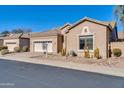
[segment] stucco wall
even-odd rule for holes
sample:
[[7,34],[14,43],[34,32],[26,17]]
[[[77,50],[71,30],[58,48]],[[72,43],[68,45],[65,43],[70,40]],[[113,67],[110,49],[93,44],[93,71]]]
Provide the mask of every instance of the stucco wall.
[[111,45],[111,50],[115,49],[113,48],[117,48],[121,49],[123,58],[124,56],[124,42],[112,42]]
[[57,53],[58,52],[57,43],[58,39],[57,41],[57,36],[49,36],[45,37],[34,37],[30,38],[30,51],[33,52],[34,48],[33,42],[36,41],[52,41],[52,42],[53,50],[52,48],[53,52],[53,53]]
[[[110,33],[107,33],[107,28],[108,27],[97,24],[87,21],[84,21],[84,22],[76,26],[69,31],[69,33],[67,33],[67,51],[69,52],[70,50],[74,50],[79,56],[83,56],[83,51],[79,51],[78,48],[79,50],[79,35],[83,35],[82,32],[82,31],[84,27],[88,27],[89,31],[89,32],[93,34],[93,49],[99,48],[100,52],[100,55],[104,58],[106,58],[108,54],[107,52],[108,48],[108,38],[109,40],[108,36],[109,36],[108,34]],[[94,51],[90,51],[91,53]]]
[[[15,47],[19,47],[19,39],[9,39],[11,40],[8,39],[6,40],[4,40],[4,46],[7,46],[9,51],[12,52],[13,52]],[[11,43],[9,44],[5,44],[7,43]],[[15,44],[11,44],[12,43],[16,43]]]
[[19,46],[19,39],[6,39],[8,40],[4,40],[4,44],[6,47],[6,43],[9,42],[16,42],[16,45]]
[[69,25],[67,26],[62,29],[61,28],[61,33],[63,36],[63,41],[62,44],[63,42],[62,47],[65,48],[66,48],[67,44],[66,37],[66,33],[68,30],[68,29],[70,26]]

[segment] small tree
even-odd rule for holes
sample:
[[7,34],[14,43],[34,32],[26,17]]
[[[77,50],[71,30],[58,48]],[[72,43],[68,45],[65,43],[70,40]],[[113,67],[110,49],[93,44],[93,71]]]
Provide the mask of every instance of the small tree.
[[67,55],[66,54],[66,49],[62,49],[61,54],[63,56]]
[[17,34],[19,33],[23,33],[25,32],[21,29],[14,29],[10,32]]
[[6,36],[10,34],[11,33],[7,30],[4,31],[0,33],[2,37],[3,36]]
[[15,34],[22,33],[29,33],[33,31],[30,29],[22,29],[18,28],[20,29],[14,29],[10,32]]
[[[123,33],[124,33],[124,5],[117,5],[116,7],[115,5],[114,12],[114,13],[118,23],[121,23],[123,31]],[[123,38],[124,38],[124,36],[123,34]]]

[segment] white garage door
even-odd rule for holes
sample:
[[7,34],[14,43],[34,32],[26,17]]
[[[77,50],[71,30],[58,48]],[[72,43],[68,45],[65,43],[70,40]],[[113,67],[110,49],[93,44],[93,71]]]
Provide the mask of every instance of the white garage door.
[[34,51],[37,52],[42,52],[43,51],[42,48],[42,43],[34,43]]
[[34,44],[34,52],[46,52],[44,51],[52,52],[52,41],[35,41]]
[[17,47],[16,42],[8,42],[10,43],[6,43],[6,47],[7,46],[9,51],[12,52],[13,52],[15,47]]

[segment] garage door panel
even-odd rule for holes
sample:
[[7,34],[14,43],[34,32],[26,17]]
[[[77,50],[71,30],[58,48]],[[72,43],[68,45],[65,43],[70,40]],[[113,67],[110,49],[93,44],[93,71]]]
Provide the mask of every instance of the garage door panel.
[[48,52],[52,52],[52,43],[48,43]]
[[46,43],[47,45],[47,49],[48,52],[52,52],[52,41],[35,41],[34,44],[34,52],[45,52],[46,50],[46,48],[44,51],[43,44]]
[[40,43],[34,43],[34,51],[37,52],[43,52],[42,49],[42,44]]

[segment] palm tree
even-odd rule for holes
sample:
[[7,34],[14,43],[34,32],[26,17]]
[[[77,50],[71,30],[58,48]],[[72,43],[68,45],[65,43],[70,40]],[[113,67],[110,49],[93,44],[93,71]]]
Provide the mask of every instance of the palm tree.
[[120,22],[122,24],[123,32],[123,37],[124,35],[124,5],[117,5],[116,7],[115,5],[114,13],[118,22]]

